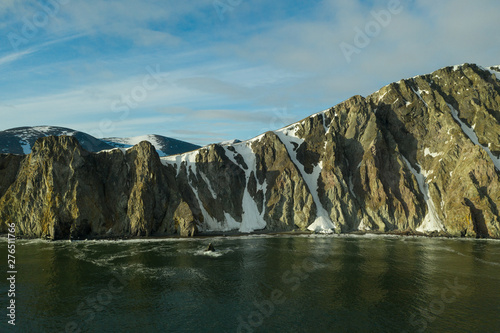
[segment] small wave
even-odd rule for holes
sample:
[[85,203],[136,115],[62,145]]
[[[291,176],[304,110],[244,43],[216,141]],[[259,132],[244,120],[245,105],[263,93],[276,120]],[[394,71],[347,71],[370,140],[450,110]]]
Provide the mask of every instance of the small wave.
[[199,256],[205,256],[217,258],[227,254],[231,252],[234,252],[234,250],[232,247],[231,249],[227,248],[228,249],[218,249],[214,251],[206,251],[206,249],[199,250],[195,250],[194,253],[194,255]]
[[[44,244],[48,244],[52,243],[52,241],[43,239],[16,239],[16,245],[22,245],[20,246],[27,245],[33,245]],[[7,238],[4,239],[7,240]]]
[[195,255],[200,256],[216,257],[220,257],[224,255],[223,254],[221,251],[210,251],[200,250],[195,252]]

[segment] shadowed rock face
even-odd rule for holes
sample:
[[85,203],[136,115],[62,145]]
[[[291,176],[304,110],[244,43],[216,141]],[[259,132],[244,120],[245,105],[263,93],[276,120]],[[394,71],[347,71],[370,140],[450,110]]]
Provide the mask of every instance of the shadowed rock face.
[[20,164],[16,179],[7,192],[0,200],[0,218],[4,229],[6,222],[16,222],[18,234],[30,237],[46,237],[55,239],[82,238],[89,236],[113,235],[129,235],[146,236],[156,233],[174,233],[174,226],[171,222],[174,211],[180,200],[172,172],[162,165],[154,148],[147,142],[143,142],[129,150],[124,154],[119,150],[96,154],[83,150],[75,138],[66,136],[42,138],[37,141],[31,154],[26,156]]
[[495,71],[467,64],[442,69],[433,73],[394,83],[367,97],[356,96],[330,109],[307,118],[284,129],[266,133],[249,141],[227,145],[213,145],[185,154],[160,158],[150,143],[142,142],[125,152],[114,150],[95,154],[83,150],[75,139],[70,137],[47,137],[37,141],[31,154],[26,156],[0,155],[0,220],[3,233],[7,223],[15,222],[18,235],[59,239],[109,236],[192,235],[196,232],[238,230],[245,232],[258,229],[277,230],[305,229],[316,221],[328,221],[337,233],[359,230],[436,232],[456,236],[479,237],[500,237],[499,205],[500,201],[499,173],[500,137],[500,84]]
[[12,155],[0,154],[0,198],[3,196],[12,183],[16,180],[16,176],[19,169],[20,164],[24,157],[17,155]]

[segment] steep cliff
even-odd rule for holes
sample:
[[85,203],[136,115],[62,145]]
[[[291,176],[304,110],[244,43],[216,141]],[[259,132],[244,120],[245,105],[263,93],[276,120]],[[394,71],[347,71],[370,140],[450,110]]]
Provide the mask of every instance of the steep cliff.
[[500,237],[500,218],[497,206],[500,202],[499,174],[500,170],[500,69],[466,64],[442,69],[433,73],[393,83],[367,97],[356,96],[334,107],[279,130],[268,132],[248,141],[226,145],[211,145],[189,153],[160,158],[149,143],[143,142],[126,151],[117,149],[95,154],[83,150],[75,139],[68,137],[38,139],[31,154],[23,158],[0,155],[0,220],[4,232],[6,222],[16,222],[18,234],[31,237],[74,238],[92,236],[163,235],[178,234],[186,236],[199,232],[236,230],[247,232],[260,229],[275,230],[309,229],[348,232],[357,230],[434,232],[456,236],[479,237]]
[[83,238],[90,236],[146,236],[157,233],[164,234],[175,233],[175,226],[171,222],[180,199],[173,173],[162,165],[154,148],[149,142],[143,142],[124,152],[118,149],[95,154],[84,151],[74,137],[62,136],[38,139],[32,152],[21,161],[15,180],[0,200],[0,218],[4,232],[6,223],[15,222],[17,226],[16,230],[19,235],[30,237],[44,237],[56,239]]

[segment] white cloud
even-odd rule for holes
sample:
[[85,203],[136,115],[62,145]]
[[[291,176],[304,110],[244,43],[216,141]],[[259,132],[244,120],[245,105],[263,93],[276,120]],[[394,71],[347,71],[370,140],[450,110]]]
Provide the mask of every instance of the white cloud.
[[4,65],[17,60],[23,57],[31,54],[35,52],[37,50],[35,49],[30,49],[24,51],[16,52],[0,57],[0,66]]
[[[330,0],[305,4],[302,15],[287,16],[288,2],[267,2],[260,0],[244,2],[229,13],[226,22],[213,24],[218,18],[210,0],[191,2],[176,2],[123,0],[97,1],[69,1],[40,35],[33,39],[31,48],[0,55],[0,65],[5,74],[1,83],[8,88],[11,77],[24,78],[27,88],[38,89],[38,94],[13,99],[8,89],[4,91],[3,103],[14,106],[24,119],[49,123],[74,119],[74,123],[99,123],[103,118],[115,116],[109,106],[140,84],[146,74],[145,67],[159,65],[168,76],[164,84],[149,92],[147,98],[131,111],[134,121],[143,113],[145,122],[135,121],[142,135],[155,127],[152,119],[170,119],[162,128],[166,131],[184,126],[211,127],[203,137],[213,139],[225,134],[228,138],[256,135],[271,122],[265,118],[273,109],[287,108],[287,121],[292,122],[357,94],[366,95],[393,81],[432,71],[444,66],[467,62],[489,65],[499,64],[500,45],[496,32],[500,30],[500,2],[493,0],[476,1],[468,0],[441,0],[402,1],[403,12],[393,16],[387,26],[347,62],[340,48],[342,42],[353,44],[357,28],[364,29],[367,23],[374,21],[371,11],[387,10],[387,0],[370,1]],[[8,28],[0,23],[1,32],[11,31],[11,24],[37,8],[23,6],[30,2],[3,1],[0,8],[10,15]],[[67,55],[54,54],[56,59],[37,57],[43,52],[76,36],[86,36],[81,43],[72,43]],[[44,86],[30,86],[30,79],[36,75],[39,81],[68,83],[64,89],[50,91]],[[133,133],[133,122],[126,121],[117,129]],[[32,65],[16,68],[18,61],[29,57]],[[12,112],[11,107],[0,106],[0,113]],[[179,26],[187,21],[194,23],[183,30]],[[23,125],[17,120],[10,123],[6,126]],[[230,128],[214,127],[223,125],[231,120]]]

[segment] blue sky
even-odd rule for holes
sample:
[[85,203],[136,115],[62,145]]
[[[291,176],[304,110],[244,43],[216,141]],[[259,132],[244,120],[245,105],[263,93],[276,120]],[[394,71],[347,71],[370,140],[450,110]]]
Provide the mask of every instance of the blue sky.
[[356,94],[367,95],[393,81],[433,71],[444,66],[469,62],[487,66],[500,64],[500,2],[496,0],[431,0],[399,1],[315,0],[309,1],[217,0],[178,1],[160,0],[3,0],[0,4],[0,130],[22,126],[51,125],[69,127],[101,137],[159,134],[203,145],[235,138],[248,139],[268,130],[276,129],[332,106]]

